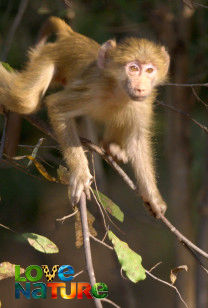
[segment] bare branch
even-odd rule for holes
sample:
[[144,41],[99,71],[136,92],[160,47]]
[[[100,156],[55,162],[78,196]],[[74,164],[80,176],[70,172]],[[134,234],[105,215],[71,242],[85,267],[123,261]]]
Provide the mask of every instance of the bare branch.
[[106,298],[104,298],[100,300],[108,303],[117,308],[122,308],[119,306],[111,300]]
[[3,130],[1,139],[0,152],[0,159],[2,159],[4,149],[6,137],[6,130],[8,122],[8,113],[5,113],[4,115],[4,119]]
[[115,249],[111,246],[107,244],[103,241],[102,241],[95,237],[91,234],[90,233],[90,237],[95,241],[101,244],[102,245],[103,245],[109,249],[112,250],[113,250]]
[[176,287],[177,286],[172,285],[172,284],[157,277],[151,273],[150,272],[150,271],[145,270],[146,273],[154,279],[174,289],[175,289],[175,290],[178,295],[180,299],[187,308],[188,308],[188,306],[184,300],[183,299],[180,293]]
[[1,55],[1,60],[4,61],[7,57],[9,51],[11,47],[14,36],[17,29],[20,23],[24,13],[28,4],[29,0],[21,0],[21,1],[17,14],[9,31],[8,32],[6,41],[4,44],[4,48]]
[[[91,250],[90,243],[90,239],[88,226],[87,213],[86,201],[86,197],[84,193],[82,193],[79,204],[80,205],[80,209],[82,228],[84,242],[84,246],[86,263],[87,271],[89,276],[90,284],[93,286],[96,282],[94,270],[92,260]],[[93,298],[95,303],[96,308],[102,308],[102,304],[100,300],[96,298]]]
[[[32,152],[31,156],[34,158],[36,158],[37,154],[39,150],[39,149],[44,141],[45,138],[41,138],[37,141],[39,142],[35,145],[35,147]],[[32,163],[31,159],[28,163],[27,167],[30,167]]]
[[184,116],[193,122],[198,126],[205,132],[208,134],[208,127],[200,123],[196,120],[191,117],[190,114],[187,113],[172,106],[166,104],[160,101],[156,101],[158,105],[161,105],[168,108],[169,109],[180,114]]
[[64,223],[66,219],[68,219],[74,216],[78,213],[78,208],[76,211],[71,214],[65,216],[61,218],[57,218],[56,221],[61,221],[59,222]]
[[151,272],[163,262],[161,261],[157,263],[148,271]]
[[185,84],[181,83],[166,83],[165,86],[169,86],[184,87],[208,87],[208,83],[183,83]]
[[[111,165],[113,169],[117,171],[117,172],[123,180],[133,191],[137,192],[136,186],[126,173],[123,170],[113,159],[113,158],[106,154],[103,149],[84,138],[80,138],[81,142],[85,146],[90,150],[95,152],[100,155]],[[208,253],[201,249],[197,246],[194,244],[187,238],[174,226],[171,223],[164,215],[160,215],[160,219],[167,228],[177,237],[180,242],[183,242],[198,253],[207,259],[208,259]],[[26,119],[35,126],[42,131],[47,135],[51,136],[54,140],[55,138],[46,124],[38,119],[38,121],[35,117],[27,116]]]
[[205,103],[199,96],[194,88],[192,86],[192,91],[194,95],[197,100],[198,101],[202,103],[208,111],[208,104]]

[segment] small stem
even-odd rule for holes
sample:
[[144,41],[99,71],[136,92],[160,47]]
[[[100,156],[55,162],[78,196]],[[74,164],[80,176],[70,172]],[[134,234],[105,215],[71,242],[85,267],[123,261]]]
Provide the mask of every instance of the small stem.
[[[94,270],[92,260],[91,250],[90,243],[90,238],[88,224],[87,216],[86,197],[84,193],[82,193],[79,204],[80,204],[80,209],[82,228],[84,242],[84,246],[86,263],[87,270],[89,277],[91,286],[92,285],[93,286],[96,282]],[[96,308],[101,308],[103,307],[101,301],[98,299],[93,297]]]

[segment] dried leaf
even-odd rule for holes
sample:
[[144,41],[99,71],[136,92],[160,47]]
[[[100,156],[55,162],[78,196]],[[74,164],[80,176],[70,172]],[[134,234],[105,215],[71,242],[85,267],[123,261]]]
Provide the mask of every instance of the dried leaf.
[[27,158],[34,163],[35,166],[41,175],[49,181],[52,182],[57,182],[57,181],[54,177],[50,176],[43,165],[39,162],[32,156],[28,155]]
[[22,235],[29,243],[33,248],[39,251],[47,254],[58,253],[59,251],[58,247],[51,241],[47,238],[41,235],[33,233],[23,233]]
[[[11,264],[10,262],[4,262],[0,263],[0,280],[2,280],[10,277],[14,277],[15,275],[15,264]],[[20,273],[22,274],[26,271],[22,268],[20,268]]]
[[67,185],[69,184],[69,172],[67,168],[62,165],[59,165],[59,168],[57,170],[57,175],[60,182]]
[[[81,218],[79,210],[77,214],[76,213],[75,226],[75,235],[76,239],[75,244],[77,248],[80,248],[83,244],[83,236],[82,231]],[[96,237],[97,235],[97,233],[93,225],[93,224],[95,220],[94,216],[88,211],[87,210],[88,224],[89,230],[90,234],[91,234]]]
[[187,265],[183,265],[179,266],[173,269],[171,269],[170,276],[170,280],[173,285],[177,279],[177,277],[178,273],[185,270],[186,271],[188,271],[188,269]]

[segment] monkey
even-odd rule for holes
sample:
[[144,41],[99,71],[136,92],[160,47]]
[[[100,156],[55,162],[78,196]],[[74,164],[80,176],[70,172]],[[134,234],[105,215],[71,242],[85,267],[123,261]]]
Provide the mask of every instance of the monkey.
[[[104,149],[116,159],[131,164],[134,171],[139,192],[144,202],[151,207],[153,214],[158,217],[166,212],[166,204],[157,187],[151,142],[151,134],[153,119],[153,103],[157,94],[157,87],[167,80],[170,57],[164,46],[148,40],[134,37],[127,37],[117,43],[113,38],[100,45],[92,39],[74,31],[62,20],[56,17],[50,17],[46,24],[42,27],[39,42],[29,53],[29,59],[22,71],[14,72],[7,72],[3,66],[0,67],[0,102],[9,110],[22,114],[34,113],[40,108],[43,97],[48,111],[50,122],[63,152],[63,156],[70,171],[69,186],[72,204],[77,204],[83,191],[89,199],[92,180],[92,176],[89,169],[88,161],[80,142],[77,132],[75,122],[76,117],[86,115],[94,120],[102,123],[104,127],[103,143]],[[60,90],[45,97],[46,90],[55,84],[61,85]],[[56,42],[46,42],[51,32],[56,34]]]

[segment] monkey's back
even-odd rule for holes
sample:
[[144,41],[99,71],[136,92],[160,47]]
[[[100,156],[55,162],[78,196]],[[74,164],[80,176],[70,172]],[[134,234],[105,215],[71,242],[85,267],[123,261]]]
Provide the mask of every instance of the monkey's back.
[[74,80],[77,76],[79,74],[86,70],[86,68],[96,61],[100,45],[93,40],[80,34],[75,32],[71,32],[68,36],[64,36],[59,39],[53,43],[48,43],[43,46],[38,56],[41,61],[54,61],[56,68],[56,73],[53,81],[59,81],[63,83],[68,82]]

